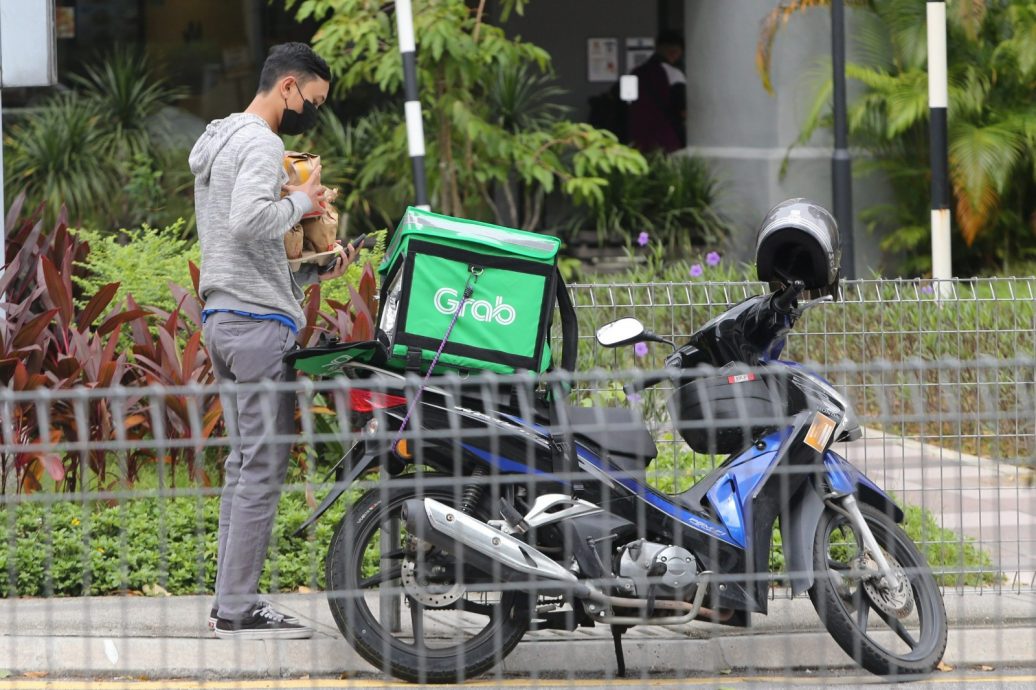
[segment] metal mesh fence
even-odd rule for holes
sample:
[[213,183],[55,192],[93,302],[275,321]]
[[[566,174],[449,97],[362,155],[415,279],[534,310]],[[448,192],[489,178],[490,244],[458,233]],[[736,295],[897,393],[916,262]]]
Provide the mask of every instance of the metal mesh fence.
[[[839,301],[809,311],[788,335],[784,357],[809,364],[847,394],[874,440],[890,434],[910,438],[925,461],[907,459],[907,451],[877,440],[862,444],[852,457],[868,472],[884,477],[890,491],[909,491],[914,502],[932,512],[941,525],[973,527],[972,535],[991,553],[1020,554],[1002,559],[1002,567],[1014,585],[1032,588],[1034,565],[1024,544],[1004,547],[1003,528],[1025,527],[1009,515],[1010,506],[1027,504],[1033,497],[1023,491],[1034,483],[1036,464],[1036,376],[1030,362],[1036,354],[1036,279],[975,279],[964,281],[868,280],[844,281]],[[766,290],[765,284],[725,283],[693,283],[685,284],[626,284],[573,286],[574,301],[581,316],[582,368],[626,368],[638,365],[659,366],[668,347],[639,357],[629,351],[604,350],[593,341],[594,329],[610,319],[633,315],[659,334],[680,343],[709,320],[740,301]],[[582,391],[587,398],[599,400],[615,389],[615,380],[602,376],[598,389]],[[665,415],[660,395],[647,401],[659,419]],[[949,503],[936,495],[952,485],[960,499]],[[978,472],[978,458],[985,460],[984,469],[994,467],[996,472]],[[1008,513],[993,519],[998,505],[1008,506]]]
[[[424,683],[485,676],[497,681],[617,677],[614,635],[620,632],[628,676],[642,679],[728,671],[782,674],[805,668],[836,674],[862,667],[904,676],[942,655],[938,621],[949,619],[949,664],[1026,664],[1033,660],[1036,572],[1036,319],[1031,281],[955,283],[953,297],[936,299],[914,284],[864,281],[847,285],[843,301],[814,309],[789,336],[784,358],[807,362],[853,403],[861,438],[823,447],[853,427],[808,395],[789,405],[806,374],[786,367],[705,372],[633,394],[624,387],[657,375],[668,347],[605,349],[593,344],[593,330],[612,318],[635,315],[657,333],[680,342],[709,319],[762,286],[720,285],[574,286],[584,343],[577,377],[436,377],[429,385],[356,367],[347,379],[234,387],[0,391],[0,621],[0,670],[84,676],[357,676],[360,686],[381,674]],[[313,640],[214,639],[204,625],[214,604],[224,457],[251,444],[279,445],[291,458],[283,479],[259,488],[280,497],[258,589],[279,610],[315,630]],[[262,438],[236,438],[219,421],[217,400],[251,392],[259,395],[267,425]],[[278,394],[297,400],[296,432],[277,436],[274,420]]]

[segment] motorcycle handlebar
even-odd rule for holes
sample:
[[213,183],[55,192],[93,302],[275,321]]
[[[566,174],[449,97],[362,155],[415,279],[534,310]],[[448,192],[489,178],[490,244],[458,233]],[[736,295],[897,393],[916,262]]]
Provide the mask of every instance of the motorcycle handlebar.
[[636,395],[643,391],[669,379],[672,376],[666,375],[650,377],[645,379],[627,384],[623,387],[624,391],[627,396]]
[[774,293],[771,304],[776,311],[782,314],[790,314],[796,305],[798,296],[805,290],[804,282],[796,281],[780,291]]

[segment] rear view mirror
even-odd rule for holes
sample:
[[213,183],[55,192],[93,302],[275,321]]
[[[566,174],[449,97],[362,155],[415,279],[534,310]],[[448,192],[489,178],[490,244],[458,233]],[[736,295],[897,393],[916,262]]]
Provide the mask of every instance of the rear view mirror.
[[635,318],[625,317],[604,325],[597,330],[596,337],[598,343],[604,347],[617,347],[629,344],[645,339],[646,330],[643,324]]

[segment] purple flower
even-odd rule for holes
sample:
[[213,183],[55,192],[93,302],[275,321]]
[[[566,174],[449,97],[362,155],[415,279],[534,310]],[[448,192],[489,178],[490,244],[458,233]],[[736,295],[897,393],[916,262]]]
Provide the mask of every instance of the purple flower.
[[707,265],[711,267],[717,266],[721,261],[721,256],[718,252],[712,251],[706,255],[705,261]]
[[701,265],[696,263],[691,266],[690,271],[690,277],[695,278],[702,276],[703,272],[703,269]]
[[645,230],[639,233],[636,241],[639,246],[642,247],[646,246],[649,242],[649,235]]
[[642,396],[636,393],[632,393],[627,396],[628,403],[635,404],[642,402]]
[[648,351],[648,347],[646,343],[642,342],[637,342],[634,347],[634,352],[637,357],[643,357],[647,355]]
[[925,285],[921,287],[921,292],[925,294],[933,294],[934,290],[932,286],[930,285]]

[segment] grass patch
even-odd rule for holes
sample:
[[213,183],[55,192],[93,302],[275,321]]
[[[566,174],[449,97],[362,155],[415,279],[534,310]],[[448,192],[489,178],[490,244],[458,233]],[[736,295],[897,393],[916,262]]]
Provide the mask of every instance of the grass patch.
[[[1036,279],[978,279],[956,283],[954,298],[939,303],[929,286],[920,281],[861,281],[847,284],[841,301],[813,309],[804,316],[789,335],[783,357],[810,364],[822,372],[849,363],[861,366],[857,372],[833,376],[834,385],[847,393],[865,424],[965,452],[1015,463],[1028,463],[1036,454],[1036,421],[1031,414],[1036,365],[996,364],[1036,358]],[[656,333],[682,343],[707,321],[748,296],[765,292],[766,285],[747,280],[749,273],[705,267],[701,278],[689,279],[687,270],[673,265],[659,275],[677,283],[631,284],[626,274],[591,277],[595,284],[576,287],[573,297],[580,325],[579,371],[661,368],[669,347],[650,343],[647,356],[637,357],[631,347],[607,350],[596,345],[592,335],[598,327],[618,317],[635,316]],[[657,423],[667,419],[663,392],[644,395],[644,416]],[[580,393],[588,399],[600,390],[613,391],[617,384],[606,377]],[[932,367],[913,366],[915,362],[940,363]],[[901,365],[888,368],[877,366],[877,361]]]

